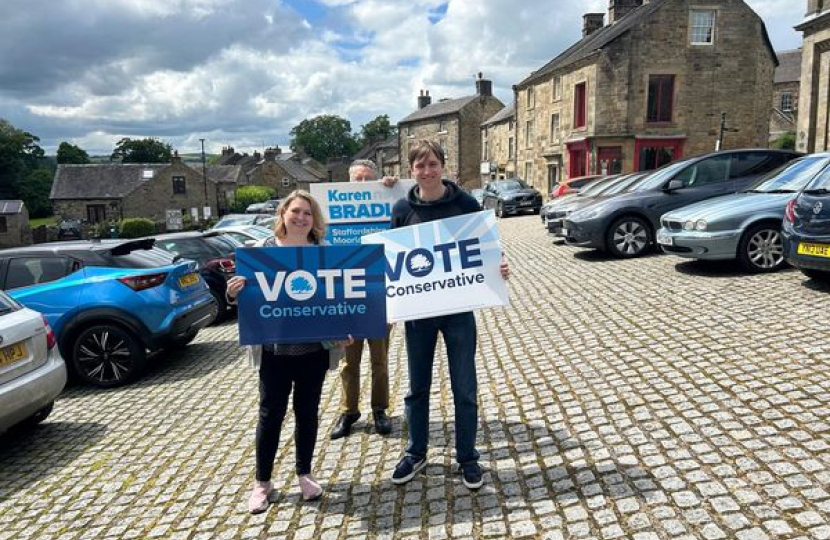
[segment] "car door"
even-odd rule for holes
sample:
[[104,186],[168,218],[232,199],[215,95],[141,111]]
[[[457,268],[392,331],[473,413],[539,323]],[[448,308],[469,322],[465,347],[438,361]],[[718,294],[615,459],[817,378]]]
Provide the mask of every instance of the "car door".
[[[700,201],[733,191],[733,184],[730,179],[731,154],[721,154],[698,160],[681,170],[666,183],[661,195],[654,197],[649,209],[649,216],[655,226],[659,223],[659,217],[669,211]],[[679,181],[683,184],[677,189],[668,190],[668,184],[674,181]]]

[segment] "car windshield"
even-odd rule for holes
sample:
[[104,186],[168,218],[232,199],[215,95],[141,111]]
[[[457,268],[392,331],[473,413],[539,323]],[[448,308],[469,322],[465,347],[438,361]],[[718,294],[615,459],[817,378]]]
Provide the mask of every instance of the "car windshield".
[[689,160],[683,160],[669,164],[649,174],[637,187],[634,191],[640,191],[658,188],[682,169],[689,165]]
[[191,238],[161,239],[156,239],[156,245],[165,250],[176,255],[201,262],[210,259],[223,256],[225,254],[220,249],[213,244],[205,241],[202,238],[195,237]]
[[233,254],[236,248],[243,245],[235,239],[227,235],[219,235],[215,236],[208,236],[204,237],[204,240],[215,248],[224,255],[228,255]]
[[828,157],[808,156],[786,164],[766,175],[751,188],[748,192],[770,193],[793,192],[798,191],[803,187],[820,171],[828,164]]
[[579,196],[594,196],[600,194],[612,186],[623,177],[618,176],[614,176],[593,181],[584,186],[577,194]]
[[258,226],[252,226],[245,229],[244,232],[253,237],[260,239],[268,238],[274,235],[273,231],[264,227]]
[[14,300],[0,290],[0,316],[10,312],[18,310],[19,306]]
[[512,191],[524,189],[527,187],[522,181],[516,180],[509,180],[505,181],[500,181],[496,183],[496,188],[501,191]]
[[813,195],[822,195],[830,193],[830,167],[826,167],[819,172],[805,188],[804,192]]
[[610,190],[605,194],[627,193],[632,191],[636,191],[639,186],[643,183],[648,176],[646,173],[636,173],[631,175],[624,181],[614,186],[612,190]]
[[217,222],[214,228],[217,228],[234,225],[239,225],[252,224],[256,219],[256,215],[229,215],[224,217]]

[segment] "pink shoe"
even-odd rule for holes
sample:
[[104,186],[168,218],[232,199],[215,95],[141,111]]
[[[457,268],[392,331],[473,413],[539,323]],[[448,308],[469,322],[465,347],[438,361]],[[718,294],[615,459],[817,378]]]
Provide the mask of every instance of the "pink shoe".
[[323,493],[323,489],[310,473],[306,475],[301,475],[298,481],[302,495],[303,501],[312,501],[320,498]]
[[272,490],[272,483],[269,481],[265,482],[259,481],[255,481],[254,486],[249,499],[248,506],[248,511],[252,514],[258,514],[267,510],[269,503],[269,496]]

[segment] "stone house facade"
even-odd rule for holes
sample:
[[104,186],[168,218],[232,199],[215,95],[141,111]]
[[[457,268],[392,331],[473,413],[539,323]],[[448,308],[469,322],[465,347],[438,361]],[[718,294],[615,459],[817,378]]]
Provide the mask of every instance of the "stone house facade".
[[220,164],[234,164],[242,167],[242,178],[239,185],[256,185],[269,187],[275,190],[275,198],[283,198],[296,189],[308,190],[311,184],[327,180],[326,167],[309,157],[296,153],[283,153],[279,147],[267,148],[262,155],[257,151],[252,155],[236,153],[232,147],[222,149],[222,154],[216,162]]
[[398,140],[401,176],[409,179],[412,175],[408,161],[410,145],[421,139],[437,141],[445,152],[445,176],[467,188],[481,187],[480,165],[481,159],[481,124],[505,107],[504,103],[492,95],[492,81],[483,79],[480,73],[476,83],[477,94],[459,98],[442,100],[433,104],[428,91],[422,92],[418,99],[418,110],[407,116],[398,123]]
[[373,161],[377,166],[381,176],[400,176],[400,161],[397,134],[384,140],[376,141],[367,145],[355,154],[352,160],[363,159],[367,159]]
[[830,3],[820,0],[808,0],[806,18],[794,28],[803,33],[802,50],[801,77],[797,116],[796,150],[808,153],[827,151],[830,147]]
[[480,170],[482,185],[490,180],[516,177],[514,154],[515,150],[515,104],[511,103],[481,124],[481,146],[482,150]]
[[773,90],[773,104],[770,122],[770,141],[773,141],[788,132],[795,132],[796,128],[802,56],[801,49],[782,51],[777,53],[779,64],[774,73]]
[[125,164],[121,163],[77,165],[58,165],[50,196],[57,219],[74,218],[96,223],[139,217],[150,219],[158,223],[166,222],[166,210],[180,210],[183,215],[205,219],[204,207],[209,207],[211,217],[225,213],[231,202],[227,197],[232,196],[241,177],[241,167],[230,165],[213,165],[205,167],[205,173],[182,163],[181,159],[176,154],[168,164]]
[[32,233],[30,225],[28,211],[22,200],[0,200],[0,248],[9,248],[32,244]]
[[607,25],[604,13],[589,13],[583,17],[583,38],[514,87],[517,132],[516,173],[543,192],[549,192],[560,178],[653,169],[681,157],[715,150],[721,115],[725,111],[728,128],[721,147],[767,147],[773,75],[777,60],[761,18],[742,0],[610,0]]

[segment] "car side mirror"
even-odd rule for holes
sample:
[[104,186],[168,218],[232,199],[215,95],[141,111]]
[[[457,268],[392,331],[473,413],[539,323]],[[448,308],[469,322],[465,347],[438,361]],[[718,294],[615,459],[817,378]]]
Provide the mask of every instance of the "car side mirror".
[[683,187],[684,185],[682,180],[676,179],[672,179],[667,185],[665,188],[668,191],[672,191],[677,190]]

